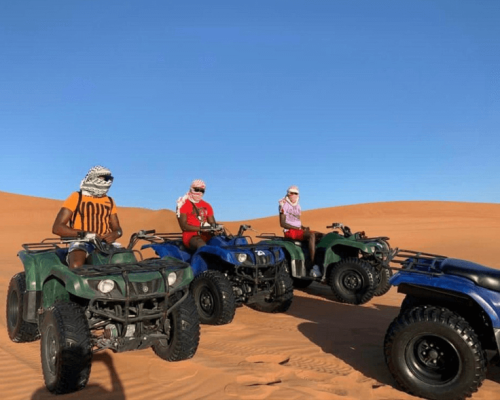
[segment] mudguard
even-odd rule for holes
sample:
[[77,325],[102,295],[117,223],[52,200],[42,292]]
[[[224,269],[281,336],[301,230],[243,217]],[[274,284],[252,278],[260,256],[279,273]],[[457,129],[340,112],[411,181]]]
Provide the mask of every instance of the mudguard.
[[226,250],[222,247],[217,247],[212,245],[204,246],[197,251],[193,256],[191,260],[191,264],[194,271],[196,275],[207,270],[208,266],[203,256],[208,254],[213,255],[228,263],[235,265],[239,265],[241,264],[236,258],[233,252]]
[[336,232],[331,232],[322,237],[316,248],[318,249],[323,248],[325,249],[324,266],[327,266],[333,263],[340,261],[341,257],[337,254],[335,252],[333,248],[335,246],[343,246],[357,249],[365,253],[369,254],[373,253],[372,246],[373,248],[373,244],[350,239],[345,237],[341,235]]
[[301,247],[297,245],[292,241],[284,240],[264,240],[259,242],[259,244],[277,245],[285,249],[285,250],[289,255],[291,260],[299,260],[304,261],[305,257]]
[[72,280],[73,284],[66,288],[70,293],[77,294],[82,297],[88,298],[93,296],[94,292],[88,286],[82,278],[72,273],[67,266],[63,264],[57,254],[52,252],[29,253],[24,250],[17,253],[24,266],[26,277],[26,291],[41,291],[46,280],[52,277],[58,278],[60,281],[65,282]]
[[500,315],[497,310],[500,310],[500,293],[483,288],[474,284],[471,280],[457,276],[451,275],[433,275],[421,274],[413,272],[406,272],[403,270],[395,274],[390,280],[391,285],[398,286],[402,284],[406,284],[431,288],[441,289],[446,291],[464,295],[469,297],[475,301],[486,313],[490,317],[494,329],[500,329]]
[[224,247],[236,245],[245,245],[249,243],[245,237],[235,237],[231,238],[226,236],[218,235],[219,236],[214,236],[208,240],[207,245],[212,246],[220,247]]
[[182,250],[177,246],[171,244],[165,243],[160,244],[147,244],[142,246],[141,249],[152,248],[159,257],[162,258],[169,256],[186,262],[190,262],[192,256],[189,252]]

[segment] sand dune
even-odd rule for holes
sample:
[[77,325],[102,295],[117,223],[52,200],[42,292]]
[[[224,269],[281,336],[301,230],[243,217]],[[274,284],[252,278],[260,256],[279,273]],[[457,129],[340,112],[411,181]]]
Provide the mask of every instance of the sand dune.
[[[233,323],[223,326],[202,326],[200,345],[193,359],[177,363],[167,363],[156,357],[150,349],[118,354],[108,352],[95,355],[89,384],[83,391],[58,397],[62,399],[78,399],[83,398],[106,399],[284,399],[293,400],[318,399],[347,400],[358,399],[401,400],[417,398],[400,391],[386,368],[382,352],[383,339],[388,325],[397,314],[402,298],[394,289],[362,306],[343,305],[333,302],[329,287],[314,284],[305,291],[296,290],[293,305],[287,313],[275,315],[260,313],[246,307],[238,308]],[[468,259],[500,269],[500,261],[496,255],[498,234],[500,230],[500,204],[438,202],[389,202],[319,209],[304,212],[303,223],[318,231],[326,231],[325,226],[335,222],[342,222],[355,231],[364,230],[370,236],[389,236],[392,247],[409,248]],[[8,283],[12,275],[22,270],[22,265],[16,256],[22,243],[33,242],[51,236],[51,225],[63,202],[0,192],[0,263],[0,305],[4,310]],[[55,397],[45,389],[41,371],[39,343],[16,344],[9,340],[5,326],[5,312],[0,313],[0,390],[4,399],[47,399]],[[119,208],[119,215],[126,238],[136,230],[153,228],[159,231],[178,231],[175,214],[168,210],[153,211],[135,208]],[[500,399],[500,367],[491,366],[483,385],[473,399]],[[249,224],[258,232],[250,232],[254,237],[261,232],[280,233],[277,216],[244,222]],[[227,228],[236,233],[240,222],[224,222]]]

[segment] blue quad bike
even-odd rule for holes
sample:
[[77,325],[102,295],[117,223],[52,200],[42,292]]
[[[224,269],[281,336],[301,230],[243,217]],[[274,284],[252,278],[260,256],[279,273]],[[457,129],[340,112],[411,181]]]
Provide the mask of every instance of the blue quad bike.
[[452,400],[465,399],[477,391],[485,378],[488,361],[486,351],[492,351],[496,355],[489,361],[498,360],[500,345],[500,270],[490,268],[468,261],[409,250],[396,250],[390,256],[390,262],[402,265],[389,282],[398,288],[398,292],[406,294],[402,303],[399,314],[389,326],[384,341],[385,360],[392,375],[402,389],[411,394],[429,399],[442,400]]
[[191,265],[195,277],[191,284],[191,291],[194,297],[201,323],[213,325],[229,324],[233,319],[236,307],[244,304],[258,311],[270,313],[286,312],[292,303],[293,295],[293,281],[287,272],[285,255],[280,245],[271,244],[254,244],[250,237],[243,234],[252,227],[248,225],[241,225],[237,234],[232,236],[222,225],[210,225],[200,229],[212,234],[206,245],[193,252],[183,245],[181,233],[155,233],[142,238],[151,242],[142,246],[142,249],[151,248],[161,258],[167,257],[174,258],[187,262]]

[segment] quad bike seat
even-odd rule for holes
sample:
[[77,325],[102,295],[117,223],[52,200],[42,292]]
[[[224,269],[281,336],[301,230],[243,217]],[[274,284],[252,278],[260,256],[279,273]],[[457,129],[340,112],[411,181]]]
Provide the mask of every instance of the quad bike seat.
[[68,249],[66,248],[59,248],[57,249],[56,250],[56,254],[59,258],[61,262],[62,263],[67,266],[68,265],[67,262],[66,258],[68,253]]
[[500,270],[483,266],[472,262],[458,259],[447,258],[442,261],[440,268],[443,273],[463,277],[472,281],[479,286],[493,291],[500,292]]

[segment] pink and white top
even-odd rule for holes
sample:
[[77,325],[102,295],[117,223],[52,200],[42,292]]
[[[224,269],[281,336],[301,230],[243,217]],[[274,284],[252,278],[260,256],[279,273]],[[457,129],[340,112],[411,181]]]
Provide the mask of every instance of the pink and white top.
[[[285,214],[285,222],[290,225],[296,227],[297,229],[301,229],[301,219],[300,221],[301,213],[301,208],[298,202],[293,206],[286,198],[279,202],[279,210],[280,214]],[[285,228],[284,231],[288,231]]]

